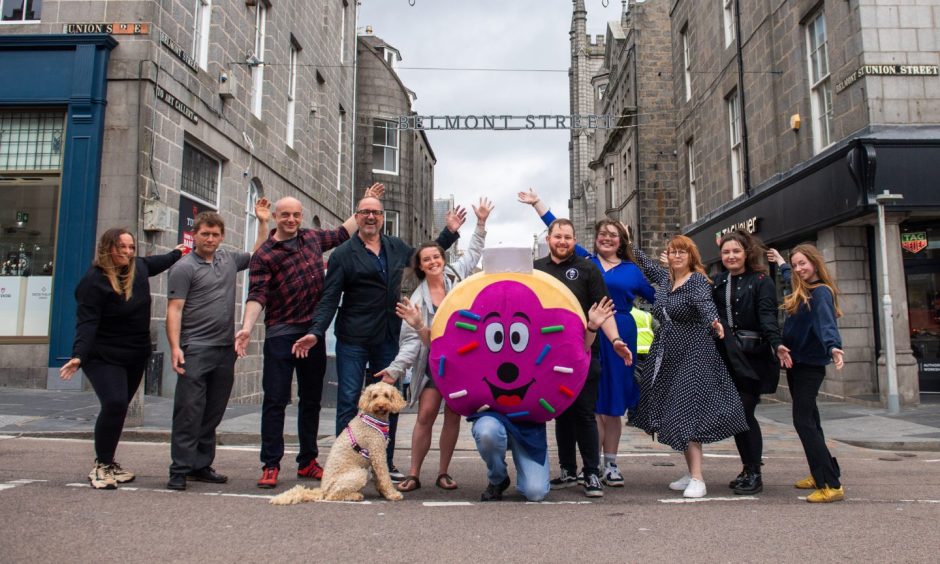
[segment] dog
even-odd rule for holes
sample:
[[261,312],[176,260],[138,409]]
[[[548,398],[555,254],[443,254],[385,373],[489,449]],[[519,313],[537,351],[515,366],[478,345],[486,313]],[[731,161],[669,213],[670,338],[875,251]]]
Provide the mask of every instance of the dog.
[[358,403],[359,413],[336,438],[331,449],[325,466],[320,488],[309,489],[299,485],[273,498],[270,503],[276,505],[289,505],[312,501],[361,501],[364,497],[361,491],[368,482],[368,471],[371,467],[376,488],[385,499],[395,502],[404,498],[394,486],[389,476],[386,454],[388,417],[406,407],[406,403],[397,389],[389,384],[380,382],[364,388]]

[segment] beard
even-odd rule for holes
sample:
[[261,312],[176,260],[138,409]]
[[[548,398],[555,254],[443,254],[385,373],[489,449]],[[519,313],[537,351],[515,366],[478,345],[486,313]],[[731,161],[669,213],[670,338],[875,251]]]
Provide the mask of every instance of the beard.
[[570,257],[574,252],[573,246],[566,249],[558,249],[554,247],[550,247],[550,255],[555,258],[559,260],[564,260]]

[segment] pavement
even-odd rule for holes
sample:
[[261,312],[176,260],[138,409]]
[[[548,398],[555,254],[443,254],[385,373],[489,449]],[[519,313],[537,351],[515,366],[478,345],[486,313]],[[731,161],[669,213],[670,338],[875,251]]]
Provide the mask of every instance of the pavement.
[[[899,415],[888,415],[885,409],[840,402],[826,402],[819,405],[823,429],[828,439],[863,448],[893,451],[940,451],[940,396],[923,394],[920,407],[903,409]],[[94,392],[62,391],[0,387],[0,435],[91,439],[99,404]],[[260,405],[230,404],[217,432],[219,445],[260,445]],[[798,450],[800,445],[792,426],[790,404],[767,400],[759,406],[757,412],[765,440],[765,450]],[[173,399],[145,395],[142,426],[126,426],[121,440],[128,441],[169,442],[173,404]],[[620,452],[631,452],[667,449],[638,430],[627,428],[621,437]],[[411,410],[401,413],[396,448],[408,452],[416,414]],[[335,408],[326,407],[321,410],[319,445],[329,446],[333,439]],[[290,405],[287,409],[285,424],[285,443],[296,444],[296,406]],[[461,432],[457,450],[476,450],[470,432]],[[435,427],[434,449],[443,418],[439,417]],[[733,441],[724,441],[721,445],[733,448]]]

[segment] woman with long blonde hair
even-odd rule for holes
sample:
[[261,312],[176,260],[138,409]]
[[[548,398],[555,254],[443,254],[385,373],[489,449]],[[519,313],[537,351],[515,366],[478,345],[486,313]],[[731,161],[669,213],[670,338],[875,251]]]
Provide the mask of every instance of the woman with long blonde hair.
[[167,254],[144,257],[136,257],[136,243],[132,234],[125,229],[113,228],[104,232],[97,246],[96,259],[76,287],[77,314],[76,332],[71,359],[60,369],[60,377],[67,382],[80,367],[91,384],[102,406],[95,425],[95,442],[96,460],[88,478],[94,489],[115,489],[118,483],[132,482],[134,474],[123,469],[114,459],[129,404],[140,384],[151,350],[150,332],[151,304],[149,278],[166,270],[176,262],[188,248],[181,244]]
[[791,284],[792,292],[785,297],[783,307],[788,315],[783,328],[782,362],[787,371],[787,379],[792,400],[792,416],[794,425],[804,449],[811,475],[795,483],[795,488],[815,490],[805,498],[812,503],[827,503],[844,499],[844,491],[840,481],[840,471],[837,460],[832,456],[825,442],[816,399],[826,373],[826,366],[831,362],[840,371],[844,364],[844,354],[836,320],[841,316],[837,288],[825,264],[823,256],[815,246],[805,243],[792,248],[789,265],[775,248],[768,251],[768,258],[779,265],[784,281]]
[[658,441],[684,453],[688,469],[685,475],[669,484],[670,489],[683,492],[683,497],[700,498],[707,494],[702,472],[702,444],[720,441],[748,429],[740,399],[725,365],[716,348],[715,338],[723,339],[724,333],[712,296],[712,287],[704,269],[698,249],[692,240],[677,234],[670,240],[662,258],[668,263],[668,269],[655,262],[639,249],[633,248],[638,264],[657,289],[652,312],[660,324],[642,369],[641,395],[633,425],[657,437]]

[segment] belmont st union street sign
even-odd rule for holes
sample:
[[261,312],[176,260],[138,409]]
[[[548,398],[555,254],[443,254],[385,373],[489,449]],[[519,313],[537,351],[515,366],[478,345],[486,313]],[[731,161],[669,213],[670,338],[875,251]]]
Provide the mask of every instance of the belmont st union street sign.
[[508,115],[483,115],[399,116],[397,126],[401,130],[546,130],[569,129],[609,129],[614,127],[614,115],[551,115],[541,114],[520,116]]

